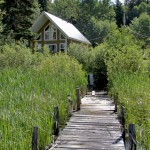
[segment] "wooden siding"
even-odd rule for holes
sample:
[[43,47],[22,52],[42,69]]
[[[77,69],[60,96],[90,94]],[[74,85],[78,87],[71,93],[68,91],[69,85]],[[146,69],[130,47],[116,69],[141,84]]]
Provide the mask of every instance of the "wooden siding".
[[[43,45],[42,46],[42,47],[46,44],[56,44],[57,46],[57,51],[59,51],[60,43],[64,43],[67,41],[65,39],[63,40],[60,39],[60,33],[61,33],[58,28],[56,28],[57,30],[57,39],[55,40],[45,41],[44,38],[44,31],[45,27],[49,24],[53,24],[49,21],[48,20],[38,32],[39,35],[41,32],[41,40],[34,40],[33,43],[33,47],[35,47],[35,43]],[[67,46],[68,48],[68,45]]]
[[65,37],[67,39],[60,39],[60,33],[61,33],[59,29],[57,28],[56,27],[57,31],[57,39],[55,40],[45,41],[44,38],[44,31],[45,27],[49,24],[53,24],[49,21],[47,21],[38,32],[37,34],[41,34],[41,40],[36,40],[32,41],[32,43],[33,49],[36,45],[34,44],[41,44],[42,48],[45,44],[56,44],[57,46],[57,51],[60,51],[60,43],[66,43],[67,49],[69,45],[69,44],[74,43],[81,43],[81,42],[70,39],[69,39]]

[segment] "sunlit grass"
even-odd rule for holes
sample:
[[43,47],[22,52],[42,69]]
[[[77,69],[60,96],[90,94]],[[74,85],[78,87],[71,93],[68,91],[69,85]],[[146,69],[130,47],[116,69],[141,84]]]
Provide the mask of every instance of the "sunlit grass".
[[68,117],[67,105],[67,95],[70,94],[74,101],[75,99],[75,90],[76,86],[80,86],[85,88],[87,83],[85,73],[82,69],[82,66],[78,64],[75,60],[64,54],[63,55],[57,54],[59,55],[50,56],[41,61],[40,65],[29,68],[6,68],[0,71],[0,140],[0,149],[23,150],[31,149],[32,131],[34,126],[39,126],[39,149],[43,149],[45,146],[51,142],[51,137],[53,130],[53,110],[54,106],[59,106],[61,125],[64,125]]
[[144,146],[148,149],[150,149],[148,142],[149,144],[150,142],[150,79],[149,74],[133,74],[135,73],[131,74],[119,73],[114,76],[112,83],[113,85],[111,89],[111,93],[113,93],[113,95],[118,94],[119,101],[123,103],[125,111],[126,127],[128,127],[128,124],[132,123],[136,125],[137,140],[139,144],[140,145]]

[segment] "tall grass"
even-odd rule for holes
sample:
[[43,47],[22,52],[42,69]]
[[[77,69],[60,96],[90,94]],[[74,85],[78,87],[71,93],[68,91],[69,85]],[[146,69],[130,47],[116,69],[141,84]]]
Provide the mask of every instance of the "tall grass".
[[116,94],[118,96],[119,100],[123,105],[125,110],[125,117],[126,129],[130,123],[131,123],[136,125],[137,139],[138,146],[145,146],[145,149],[150,149],[150,111],[149,113],[150,107],[150,72],[149,68],[150,60],[149,49],[144,49],[142,42],[137,40],[129,31],[128,28],[122,27],[111,34],[105,39],[104,46],[106,52],[104,57],[107,68],[107,72],[109,83],[108,89],[110,94],[116,98]]
[[[78,86],[85,88],[87,83],[85,73],[82,69],[82,66],[78,64],[76,60],[71,58],[65,54],[58,54],[51,56],[39,56],[38,61],[36,59],[36,65],[31,65],[27,67],[15,65],[15,68],[12,64],[11,66],[5,64],[3,68],[0,73],[0,149],[2,150],[6,149],[15,150],[26,150],[31,149],[32,130],[35,125],[39,127],[39,149],[43,149],[45,145],[50,144],[51,140],[53,121],[53,107],[58,105],[60,113],[61,125],[64,125],[68,117],[68,113],[67,108],[68,108],[67,99],[67,95],[70,94],[75,101],[75,87]],[[2,57],[6,57],[4,53]],[[13,53],[14,58],[16,59]]]
[[150,149],[150,103],[150,79],[149,74],[137,74],[132,73],[132,74],[119,73],[113,78],[112,82],[112,86],[113,85],[110,91],[114,95],[118,94],[119,101],[123,104],[125,111],[126,127],[128,127],[128,124],[132,123],[136,125],[136,130],[138,145],[140,146],[144,146],[147,148],[145,149]]

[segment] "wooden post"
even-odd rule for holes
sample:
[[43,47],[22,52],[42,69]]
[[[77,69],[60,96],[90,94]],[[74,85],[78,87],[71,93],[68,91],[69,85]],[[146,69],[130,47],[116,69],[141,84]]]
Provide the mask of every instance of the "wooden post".
[[57,106],[55,106],[54,109],[54,135],[58,135],[59,133],[59,111]]
[[88,95],[88,85],[86,88],[86,95]]
[[32,142],[32,150],[38,150],[38,127],[36,125],[33,129]]
[[117,112],[117,101],[119,100],[115,99],[115,107],[114,112]]
[[81,97],[83,98],[84,96],[84,92],[83,87],[80,89],[81,93]]
[[115,108],[114,112],[117,112],[118,98],[118,93],[117,93],[114,98]]
[[120,119],[122,127],[122,137],[124,141],[125,144],[125,116],[124,112],[123,105],[124,104],[120,103]]
[[76,91],[77,103],[77,110],[80,110],[81,99],[80,98],[80,88],[78,87],[77,86]]
[[129,132],[129,150],[136,150],[136,138],[135,125],[133,124],[129,124],[129,130],[128,128]]
[[72,102],[71,97],[72,96],[68,95],[68,110],[69,116],[72,116],[73,108],[73,100]]
[[121,119],[121,123],[124,127],[125,125],[125,115],[123,107],[123,104],[121,102],[120,107],[120,111]]

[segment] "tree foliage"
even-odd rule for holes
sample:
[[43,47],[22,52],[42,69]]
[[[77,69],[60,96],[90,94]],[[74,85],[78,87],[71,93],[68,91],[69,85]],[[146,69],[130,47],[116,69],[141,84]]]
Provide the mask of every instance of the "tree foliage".
[[51,7],[52,4],[52,0],[38,0],[39,4],[39,5],[41,12],[44,11],[48,11]]
[[136,40],[130,32],[126,29],[123,28],[121,29],[117,31],[117,30],[108,36],[106,40],[106,46],[105,63],[106,61],[109,77],[113,76],[113,73],[116,73],[115,74],[120,71],[127,72],[141,72],[143,68],[144,69],[142,64],[143,58],[143,52],[140,47],[140,46]]
[[141,15],[139,14],[146,13],[150,15],[150,3],[142,2],[140,3],[136,4],[138,3],[132,3],[134,4],[131,8],[130,5],[127,4],[126,7],[126,22],[128,26],[135,17],[139,17]]
[[115,11],[115,17],[117,26],[120,27],[123,25],[123,8],[122,3],[118,0],[116,0]]
[[[150,126],[149,122],[147,118],[149,118],[148,107],[150,106],[149,99],[150,78],[149,77],[150,69],[149,71],[150,61],[148,55],[146,60],[145,57],[145,51],[139,40],[134,36],[130,29],[126,27],[123,27],[118,30],[114,30],[112,33],[107,36],[106,41],[102,44],[104,44],[105,57],[104,57],[107,69],[108,81],[108,89],[111,96],[116,97],[117,94],[118,101],[122,104],[125,111],[125,120],[126,118],[125,126],[128,126],[129,123],[135,123],[137,130],[136,134],[137,136],[137,141],[139,141],[139,146],[144,147],[144,149],[149,149],[149,142],[150,142],[148,130]],[[147,51],[148,53],[148,48]]]
[[[102,39],[97,43],[100,43],[104,37],[104,34],[108,34],[106,30],[111,30],[109,29],[111,23],[110,22],[114,21],[114,19],[115,13],[112,5],[111,4],[110,0],[104,0],[100,1],[96,0],[88,1],[90,0],[63,0],[65,1],[59,0],[55,0],[53,4],[53,8],[50,9],[50,12],[72,23],[89,39],[91,39],[95,38],[94,35],[95,32],[96,34],[96,38]],[[100,28],[100,23],[102,23],[101,27],[103,28],[101,29]],[[104,27],[106,25],[108,26],[105,28],[107,28],[108,29],[104,29]],[[94,32],[91,36],[91,34],[94,30]],[[91,41],[94,42],[98,42],[96,41]],[[104,31],[102,31],[103,29],[105,30]],[[107,23],[110,24],[108,25],[107,24]],[[100,31],[98,30],[99,28],[100,30]],[[104,21],[105,23],[102,22]]]
[[113,6],[111,0],[103,0],[98,2],[97,11],[96,15],[99,20],[105,20],[114,21],[115,13],[114,8],[113,10]]
[[141,16],[137,18],[137,17],[133,19],[132,23],[130,25],[131,28],[133,33],[137,38],[142,39],[146,39],[150,38],[150,16],[146,13],[144,13],[140,15]]
[[150,47],[150,18],[148,14],[147,13],[143,13],[140,15],[141,16],[137,18],[137,17],[133,19],[131,25],[130,23],[130,28],[132,33],[135,37],[141,41],[143,41],[144,42],[143,47],[143,52],[144,50],[144,49]]
[[4,3],[3,2],[0,8],[4,11],[4,13],[2,21],[3,23],[3,34],[7,36],[9,35],[16,40],[20,40],[22,38],[27,39],[31,37],[32,35],[30,30],[29,29],[31,26],[33,22],[37,17],[39,14],[39,8],[38,1],[36,0],[31,1],[29,0],[23,0],[25,1],[17,0],[19,1],[11,0],[5,0]]
[[[2,19],[3,13],[0,7],[0,32],[2,29]],[[0,0],[0,6],[3,2],[3,0]]]
[[91,42],[102,43],[104,38],[110,33],[118,27],[116,25],[115,22],[111,22],[108,20],[106,20],[102,21],[97,19],[93,17],[89,20],[89,21],[86,28],[86,35],[90,40]]
[[60,0],[55,0],[53,4],[52,5],[52,6],[49,11],[55,15],[67,21],[71,21],[69,20],[73,17],[75,19],[79,18],[78,17],[79,9],[79,2],[75,0],[62,0],[64,1]]
[[[88,35],[89,30],[94,30],[94,26],[92,26],[92,24],[94,25],[95,23],[93,24],[92,21],[93,23],[93,18],[95,18],[95,20],[102,21],[108,20],[110,21],[114,21],[115,11],[114,13],[113,7],[114,6],[110,5],[110,0],[105,0],[99,1],[96,0],[92,1],[92,3],[88,1],[84,1],[81,3],[80,4],[80,10],[79,19],[77,21],[77,26],[80,30],[82,32],[89,38],[93,38]],[[90,25],[90,28],[87,27],[87,25]]]
[[106,66],[104,62],[104,50],[103,45],[101,45],[95,48],[90,47],[83,45],[75,44],[71,44],[69,47],[68,54],[73,57],[77,59],[83,66],[83,69],[88,73],[92,72],[94,76],[95,89],[96,88],[105,88],[105,87],[107,83],[107,71]]

